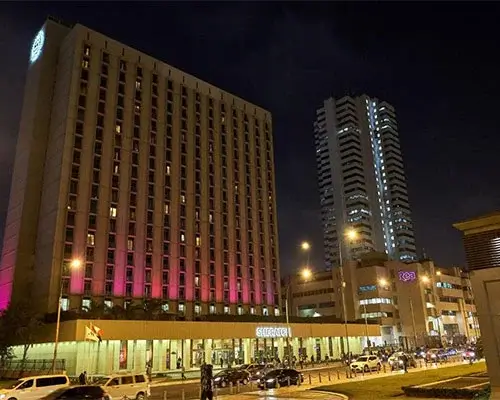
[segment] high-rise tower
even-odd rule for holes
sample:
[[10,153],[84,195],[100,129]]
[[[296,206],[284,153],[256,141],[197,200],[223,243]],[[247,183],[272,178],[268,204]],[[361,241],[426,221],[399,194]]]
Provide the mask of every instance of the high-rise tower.
[[[386,252],[391,258],[406,261],[416,260],[416,249],[402,156],[399,140],[397,123],[394,108],[386,102],[363,95],[355,98],[347,96],[338,99],[330,98],[324,101],[322,107],[317,110],[314,126],[318,180],[320,195],[326,267],[338,266],[341,251],[342,257],[351,256],[371,251]],[[354,228],[357,233],[357,239],[351,242],[343,236],[346,228]]]
[[126,306],[132,300],[161,298],[164,310],[190,317],[202,314],[279,314],[279,271],[271,113],[218,88],[81,25],[67,26],[49,18],[35,37],[30,56],[0,272],[0,308],[5,307],[11,299],[29,292],[43,311],[55,311],[61,286],[63,293],[63,308],[72,310],[95,303]]

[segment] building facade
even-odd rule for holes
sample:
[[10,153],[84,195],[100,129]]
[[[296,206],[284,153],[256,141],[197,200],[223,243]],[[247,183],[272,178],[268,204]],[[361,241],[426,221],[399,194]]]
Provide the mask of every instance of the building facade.
[[[405,263],[397,261],[389,261],[380,254],[363,257],[360,261],[344,263],[344,268],[346,308],[348,320],[376,320],[380,326],[382,339],[389,344],[400,344],[411,347],[416,345],[431,344],[440,341],[450,343],[466,339],[473,340],[480,336],[473,293],[469,276],[464,270],[457,268],[439,268],[430,260],[413,263]],[[340,286],[340,275],[337,268],[333,271],[324,271],[314,274],[312,278],[306,281],[301,277],[293,277],[291,283],[291,311],[293,315],[306,316],[321,316],[332,315],[343,319],[343,310]]]
[[271,113],[155,59],[79,24],[71,27],[49,18],[35,37],[31,51],[6,226],[0,274],[0,308],[5,308],[11,300],[31,293],[42,311],[56,311],[61,286],[63,309],[77,309],[103,303],[108,307],[125,306],[135,299],[162,299],[166,311],[191,317],[202,314],[278,314],[280,287]]
[[[287,356],[286,350],[287,344],[286,335],[289,334],[288,344],[292,354],[298,361],[300,356],[309,359],[313,356],[315,360],[340,359],[343,352],[343,347],[345,330],[343,324],[324,324],[310,323],[286,324],[207,322],[128,321],[98,320],[99,327],[103,332],[102,342],[85,341],[85,330],[89,323],[86,319],[62,322],[58,355],[58,366],[64,361],[64,369],[72,376],[79,375],[84,369],[89,375],[106,374],[122,370],[126,371],[143,372],[147,364],[151,366],[153,373],[164,373],[172,370],[198,368],[204,361],[218,367],[222,363],[225,368],[229,365],[247,364],[253,361],[273,361],[278,358],[284,360]],[[54,325],[46,325],[36,338],[35,343],[29,352],[29,360],[47,360],[46,367],[50,368],[53,350]],[[366,327],[362,324],[348,324],[350,350],[355,354],[361,354]],[[368,335],[375,337],[380,334],[378,326],[368,326]],[[22,358],[23,346],[16,346],[13,353]]]
[[[398,128],[394,108],[387,102],[363,95],[358,97],[345,96],[339,99],[329,98],[317,109],[314,129],[318,180],[324,238],[325,262],[328,269],[339,265],[340,261],[347,254],[357,255],[372,251],[385,252],[392,259],[408,262],[416,260],[416,249]],[[343,239],[346,228],[354,228],[358,234],[356,240],[350,243]]]

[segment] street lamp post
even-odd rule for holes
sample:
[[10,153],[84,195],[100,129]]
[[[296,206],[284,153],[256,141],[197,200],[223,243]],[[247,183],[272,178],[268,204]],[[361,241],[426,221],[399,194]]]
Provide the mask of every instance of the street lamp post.
[[[289,343],[289,339],[291,336],[291,329],[289,321],[289,297],[291,282],[291,277],[289,277],[288,283],[285,289],[285,312],[287,329],[286,344],[287,352],[288,366],[291,367],[291,355]],[[312,271],[308,268],[304,268],[300,273],[300,274],[304,280],[308,280],[312,275]]]
[[[368,329],[368,319],[367,314],[366,303],[363,303],[364,314],[365,326],[365,332],[367,348],[368,348],[368,352],[370,353],[370,343]],[[362,292],[358,292],[358,297],[361,293]]]
[[[344,235],[341,235],[341,240],[340,238],[338,242],[339,246],[338,250],[339,252],[340,276],[341,280],[341,296],[343,308],[343,313],[345,336],[346,348],[349,365],[351,360],[349,340],[348,331],[348,325],[347,310],[345,298],[345,291],[346,283],[344,277],[344,271],[342,251],[342,247],[343,241],[342,239]],[[351,229],[344,233],[352,240],[356,239],[357,234],[355,230]]]
[[[57,353],[59,340],[60,326],[60,322],[62,303],[63,287],[62,280],[64,265],[63,263],[61,270],[61,274],[59,282],[59,288],[58,305],[56,325],[56,332],[55,337],[53,357],[52,364],[52,372],[55,373],[56,365]],[[70,262],[70,268],[79,268],[81,264],[81,260],[75,259]]]

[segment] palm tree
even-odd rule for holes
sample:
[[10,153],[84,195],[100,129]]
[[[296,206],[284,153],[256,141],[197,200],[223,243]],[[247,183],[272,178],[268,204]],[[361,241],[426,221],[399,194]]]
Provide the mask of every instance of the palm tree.
[[118,305],[114,305],[109,311],[112,319],[118,320],[123,319],[126,317],[126,311],[123,307]]
[[93,300],[92,300],[89,307],[82,307],[83,314],[88,318],[91,319],[100,319],[104,317],[106,313],[108,307],[103,304],[105,303],[99,303]]
[[146,299],[142,302],[144,302],[144,307],[146,319],[151,320],[156,320],[160,319],[160,315],[164,312],[164,302],[163,300],[154,298],[155,299]]

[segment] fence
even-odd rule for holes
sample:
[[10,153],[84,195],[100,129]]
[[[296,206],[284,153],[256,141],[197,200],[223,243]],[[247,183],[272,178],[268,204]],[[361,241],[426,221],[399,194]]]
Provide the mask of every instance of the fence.
[[[8,360],[4,362],[2,366],[0,366],[0,378],[5,379],[17,379],[25,376],[42,375],[52,373],[52,360],[46,359],[40,359],[36,360],[25,360],[24,362],[21,360]],[[60,373],[66,370],[66,360],[62,359],[63,360],[56,360],[55,369],[56,372]]]

